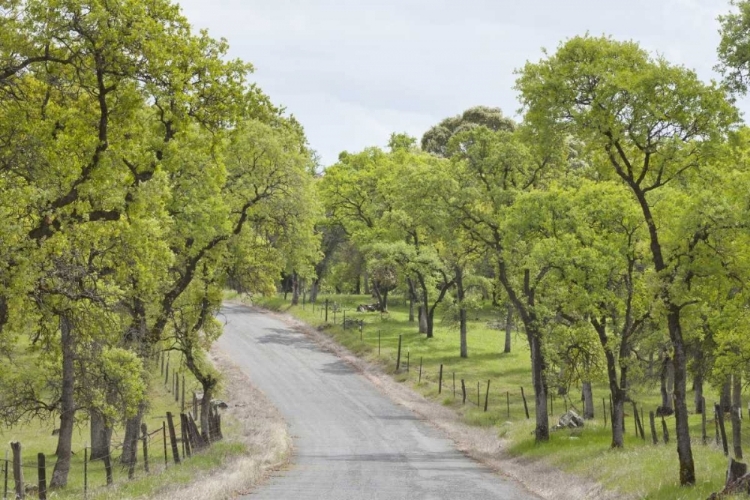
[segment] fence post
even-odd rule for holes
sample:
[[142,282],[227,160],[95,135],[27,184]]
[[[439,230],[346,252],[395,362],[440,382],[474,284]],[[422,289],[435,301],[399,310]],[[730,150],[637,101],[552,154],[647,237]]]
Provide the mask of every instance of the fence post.
[[161,368],[160,375],[164,376],[165,359],[165,355],[164,351],[161,351]]
[[88,447],[88,443],[87,442],[84,448],[84,499],[87,498],[88,482]]
[[4,478],[3,499],[7,499],[8,483],[8,473],[9,465],[8,452],[6,449],[5,454]]
[[344,329],[346,329],[346,311],[347,310],[343,309],[343,321],[342,326],[343,324]]
[[46,466],[46,458],[44,453],[38,453],[38,494],[39,500],[47,500]]
[[10,443],[13,456],[13,472],[16,498],[24,499],[25,495],[25,489],[23,483],[23,473],[21,459],[21,442],[12,442]]
[[172,413],[170,412],[166,412],[167,419],[167,423],[169,430],[170,441],[172,450],[173,459],[175,464],[180,464],[180,456],[179,451],[176,440],[176,435],[175,430]]
[[175,402],[179,402],[179,377],[176,369],[173,374],[175,389],[174,396],[175,394]]
[[397,352],[396,371],[398,372],[400,368],[401,349],[402,343],[402,335],[399,335],[398,348]]
[[488,380],[486,391],[485,401],[484,408],[485,413],[488,409],[488,401],[490,384],[490,380]]
[[328,320],[328,313],[329,303],[329,299],[326,299],[325,302],[325,321],[327,324]]
[[462,404],[465,404],[467,395],[466,390],[465,383],[464,379],[461,379],[462,395]]
[[149,472],[148,451],[148,438],[147,427],[146,423],[142,423],[141,428],[143,444],[142,444],[144,460],[144,469],[147,474]]
[[650,426],[653,444],[655,445],[658,444],[658,440],[656,431],[655,420],[655,415],[653,411],[650,411],[649,414],[650,422]]
[[407,350],[407,355],[406,368],[406,372],[409,373],[410,369],[410,352],[411,351]]
[[190,434],[189,421],[185,413],[180,414],[181,429],[182,441],[183,453],[183,457],[191,457],[192,453],[191,445],[190,440]]
[[182,379],[182,384],[181,405],[181,412],[184,413],[185,411],[185,376],[183,372]]
[[381,354],[381,332],[382,331],[378,330],[378,356],[382,355]]
[[442,387],[443,369],[443,365],[441,362],[439,370],[439,393],[440,395],[442,391]]
[[728,449],[728,445],[725,427],[724,420],[724,416],[723,409],[719,404],[715,404],[715,409],[717,416],[718,420],[719,428],[721,435],[722,443],[725,456],[729,455]]
[[169,356],[167,356],[167,359],[165,371],[165,380],[164,382],[165,386],[168,386],[169,378]]
[[529,419],[530,418],[527,403],[527,399],[526,401],[524,390],[522,386],[520,388],[523,401],[525,414],[527,419]]
[[168,460],[167,445],[166,430],[166,426],[164,420],[162,423],[163,450],[164,452],[164,457],[165,467],[168,466]]
[[701,399],[702,410],[703,408],[702,415],[702,441],[704,445],[706,445],[708,441],[707,435],[706,420],[706,412],[705,399],[703,396]]
[[196,419],[198,418],[198,407],[197,396],[195,391],[192,392],[193,398],[193,409],[192,414],[193,412],[193,418]]

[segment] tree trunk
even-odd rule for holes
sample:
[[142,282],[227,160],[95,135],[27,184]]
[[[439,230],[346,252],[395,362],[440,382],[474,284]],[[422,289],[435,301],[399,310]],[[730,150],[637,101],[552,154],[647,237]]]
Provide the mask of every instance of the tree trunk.
[[106,421],[99,411],[93,409],[90,413],[90,436],[91,446],[89,458],[93,460],[101,459],[110,454],[110,448],[112,432],[111,427],[107,426]]
[[410,295],[409,300],[409,316],[408,320],[411,324],[415,321],[414,308],[414,301],[412,297]]
[[434,326],[434,307],[428,310],[426,317],[427,324],[426,337],[428,338],[433,338],[434,334],[433,330]]
[[511,353],[511,335],[512,331],[513,311],[513,306],[508,303],[507,310],[505,328],[505,338],[504,353]]
[[62,353],[62,381],[60,405],[60,429],[56,454],[57,458],[50,482],[50,488],[61,488],[66,486],[69,472],[72,448],[72,439],[74,427],[75,411],[74,391],[75,385],[75,344],[72,324],[69,318],[63,313],[60,317],[61,345]]
[[539,333],[532,330],[529,334],[529,339],[531,351],[532,376],[535,395],[536,419],[535,438],[536,442],[549,441],[549,420],[547,408],[547,386],[543,376],[545,368]]
[[735,372],[732,377],[733,381],[732,390],[732,406],[738,408],[742,408],[742,404],[741,393],[742,390],[741,375],[739,372]]
[[467,312],[464,304],[465,296],[465,290],[463,284],[463,269],[459,266],[455,266],[455,276],[457,296],[459,307],[460,344],[460,358],[468,358],[467,333]]
[[292,300],[291,305],[298,305],[299,301],[299,278],[297,273],[295,270],[292,277]]
[[212,442],[214,435],[212,431],[210,422],[211,402],[213,396],[213,392],[216,382],[212,379],[201,381],[203,392],[203,398],[201,404],[200,418],[201,434],[205,442],[208,443]]
[[360,275],[358,275],[357,278],[355,286],[355,293],[356,295],[360,295],[361,293],[361,287],[362,279]]
[[694,392],[695,414],[702,414],[704,410],[703,405],[703,378],[701,373],[694,375]]
[[129,465],[137,463],[138,442],[139,438],[141,424],[146,405],[143,403],[139,405],[136,415],[135,415],[126,420],[125,429],[125,434],[123,439],[122,450],[120,461],[121,465]]
[[314,279],[311,286],[310,297],[310,302],[312,303],[316,303],[319,291],[319,284],[320,278],[315,278],[317,279]]
[[669,356],[665,354],[662,364],[660,375],[660,386],[662,402],[661,407],[669,410],[673,410],[672,399],[668,386],[668,382],[671,360]]
[[426,310],[424,305],[419,305],[418,309],[419,323],[419,333],[427,333],[427,325]]
[[720,403],[721,408],[724,413],[728,413],[731,411],[732,399],[732,375],[727,375],[721,388]]
[[366,267],[365,268],[363,272],[364,276],[364,294],[369,295],[370,293],[370,286],[369,273]]
[[584,419],[594,419],[594,405],[592,389],[591,382],[587,381],[582,383],[582,397],[584,406],[584,410],[583,415]]
[[687,368],[687,356],[681,329],[679,308],[672,304],[667,318],[671,338],[674,349],[674,356],[673,361],[675,414],[678,455],[680,466],[680,485],[695,485],[695,470],[690,438],[689,421],[689,415],[686,400]]

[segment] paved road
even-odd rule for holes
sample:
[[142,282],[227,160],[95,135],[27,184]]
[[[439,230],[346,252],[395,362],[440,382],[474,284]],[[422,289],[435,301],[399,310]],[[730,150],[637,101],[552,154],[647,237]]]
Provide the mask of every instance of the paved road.
[[295,446],[293,465],[247,497],[251,500],[302,500],[307,499],[348,500],[509,499],[530,500],[536,498],[511,481],[503,478],[461,454],[448,439],[376,390],[371,383],[334,355],[320,350],[314,342],[268,315],[237,305],[225,305],[223,313],[227,323],[219,344],[283,413],[289,423]]

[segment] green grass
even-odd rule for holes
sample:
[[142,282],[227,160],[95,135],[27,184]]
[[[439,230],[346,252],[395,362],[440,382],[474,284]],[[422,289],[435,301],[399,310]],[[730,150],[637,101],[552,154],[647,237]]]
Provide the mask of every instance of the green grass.
[[[243,444],[227,440],[216,443],[203,452],[196,454],[176,467],[172,460],[171,449],[168,445],[168,464],[165,468],[164,451],[161,429],[168,410],[176,417],[175,425],[179,425],[179,416],[181,405],[165,384],[159,365],[155,363],[151,365],[151,375],[149,383],[149,406],[143,420],[150,434],[156,431],[149,439],[149,454],[150,474],[144,472],[142,449],[139,441],[138,460],[133,481],[127,479],[128,471],[119,462],[124,431],[120,425],[114,429],[112,439],[112,463],[114,486],[107,488],[103,460],[93,461],[87,465],[89,498],[120,498],[147,497],[165,486],[190,483],[199,472],[219,468],[228,458],[240,455],[246,451]],[[9,441],[21,441],[25,481],[27,485],[37,485],[37,453],[45,453],[48,485],[56,459],[54,454],[58,438],[51,433],[60,421],[59,420],[35,421],[7,429],[0,429],[0,437],[5,443],[10,457]],[[77,422],[73,437],[71,467],[66,488],[54,492],[56,499],[82,498],[84,485],[84,448],[90,443],[90,431],[87,419]],[[186,412],[190,410],[193,390],[199,390],[199,384],[186,372],[185,377]],[[231,435],[232,422],[224,422],[224,436]],[[171,387],[175,356],[172,356],[169,381]],[[9,491],[13,488],[11,472],[9,480]],[[179,380],[182,387],[182,375]]]
[[[436,318],[434,338],[428,339],[417,331],[417,324],[408,322],[408,309],[403,300],[389,301],[389,314],[355,312],[356,305],[373,301],[369,296],[337,295],[320,296],[314,310],[311,304],[292,306],[280,296],[255,298],[255,303],[271,310],[287,312],[304,321],[323,330],[335,340],[363,358],[378,363],[399,381],[408,384],[439,403],[455,408],[470,425],[496,426],[498,434],[509,439],[509,453],[548,462],[568,471],[590,477],[608,488],[650,499],[701,499],[722,488],[727,462],[722,451],[713,444],[704,445],[700,442],[701,415],[691,415],[690,420],[698,484],[692,488],[681,488],[678,483],[678,470],[673,417],[666,419],[672,439],[669,444],[651,445],[647,412],[661,403],[657,384],[639,386],[635,392],[639,405],[646,409],[644,424],[647,442],[635,437],[632,406],[626,407],[626,440],[624,450],[612,450],[610,428],[602,420],[601,400],[610,396],[603,381],[593,383],[597,419],[588,422],[580,436],[571,436],[569,431],[553,432],[549,443],[535,444],[532,433],[534,426],[534,407],[528,346],[522,334],[514,333],[512,353],[503,354],[504,332],[488,328],[487,321],[495,319],[489,309],[482,311],[469,324],[469,358],[459,357],[459,336],[457,328],[444,325]],[[559,417],[570,404],[580,408],[580,388],[573,388],[566,400],[559,396],[553,399],[554,415]],[[344,310],[347,319],[361,319],[365,322],[361,337],[358,329],[342,329]],[[399,335],[402,339],[401,371],[397,374],[395,368]],[[531,420],[526,420],[520,388],[524,388]],[[488,412],[483,411],[487,380],[491,380]],[[465,380],[467,391],[467,405],[461,403],[461,379]],[[714,417],[710,416],[708,423],[709,440],[713,442]],[[443,388],[439,395],[438,380],[441,363],[443,367]],[[322,311],[326,298],[330,304],[327,324]],[[745,449],[750,451],[750,433],[745,432]],[[708,406],[716,395],[707,391],[705,395]],[[727,433],[731,448],[731,423],[727,422]],[[422,366],[422,381],[418,383],[420,362]],[[334,324],[333,303],[338,306]],[[453,388],[454,373],[456,380],[456,397]],[[657,433],[661,434],[661,425],[657,420]],[[405,371],[408,354],[409,372]],[[556,417],[551,417],[551,424],[556,423]]]

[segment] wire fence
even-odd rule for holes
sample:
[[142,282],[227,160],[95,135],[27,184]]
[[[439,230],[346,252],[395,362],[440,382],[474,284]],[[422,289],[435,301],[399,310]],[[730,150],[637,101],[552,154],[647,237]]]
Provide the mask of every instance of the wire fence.
[[[198,410],[202,408],[202,401],[193,393],[193,410],[185,414],[184,375],[182,381],[182,412],[175,414],[168,412],[158,428],[149,430],[143,422],[138,434],[131,432],[131,441],[107,446],[96,450],[87,444],[82,448],[64,454],[67,458],[65,463],[58,457],[50,464],[44,452],[36,454],[36,463],[30,463],[21,442],[10,443],[10,450],[6,450],[0,479],[3,483],[2,499],[37,497],[42,500],[46,500],[48,493],[48,485],[54,469],[68,467],[68,487],[73,485],[80,490],[83,498],[87,498],[93,489],[114,485],[117,481],[130,480],[149,474],[162,472],[165,468],[179,465],[215,442],[223,439],[219,407],[211,402],[205,415],[200,415]],[[167,360],[166,367],[162,361],[162,375],[170,373]],[[172,378],[175,384],[179,384],[180,380],[175,370]],[[169,391],[179,395],[178,386],[172,386]],[[199,428],[202,416],[206,424],[204,430]]]

